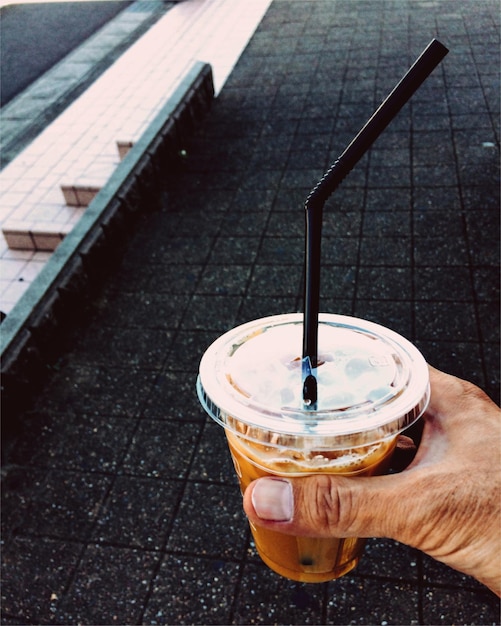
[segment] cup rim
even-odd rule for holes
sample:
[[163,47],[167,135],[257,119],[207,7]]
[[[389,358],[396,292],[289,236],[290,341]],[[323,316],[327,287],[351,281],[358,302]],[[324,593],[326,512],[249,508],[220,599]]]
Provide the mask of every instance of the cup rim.
[[[388,402],[339,411],[328,409],[315,410],[264,406],[236,391],[225,372],[230,354],[264,328],[275,328],[286,325],[302,325],[303,317],[301,313],[270,316],[251,321],[236,327],[220,336],[208,347],[201,360],[197,384],[198,397],[206,412],[217,422],[227,428],[234,428],[233,424],[236,420],[253,431],[259,430],[270,431],[286,436],[328,440],[331,447],[335,440],[356,440],[361,443],[376,442],[396,435],[416,421],[425,411],[429,401],[429,375],[426,361],[418,349],[405,338],[394,331],[373,322],[349,316],[325,313],[319,314],[319,326],[323,325],[378,337],[394,350],[407,368],[409,378],[403,391]],[[258,440],[262,439],[262,434],[255,432],[253,436]]]

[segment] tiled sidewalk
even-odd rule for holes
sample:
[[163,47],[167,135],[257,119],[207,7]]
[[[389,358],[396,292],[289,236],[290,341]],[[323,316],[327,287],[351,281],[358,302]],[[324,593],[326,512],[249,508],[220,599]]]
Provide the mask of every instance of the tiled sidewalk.
[[372,0],[274,0],[188,150],[188,160],[175,185],[166,190],[163,210],[145,214],[123,260],[97,300],[89,304],[86,326],[77,328],[60,360],[52,366],[48,384],[18,421],[18,431],[8,442],[4,470],[2,530],[3,550],[2,624],[499,624],[499,601],[479,584],[405,546],[386,540],[370,540],[363,561],[354,573],[322,585],[295,584],[274,574],[259,561],[249,536],[232,467],[221,430],[205,417],[193,389],[201,354],[213,339],[235,324],[264,315],[302,309],[303,203],[309,190],[434,35],[451,49],[448,56],[327,204],[324,217],[322,310],[366,317],[391,327],[415,342],[432,364],[480,384],[499,403],[499,13],[497,0],[414,1]]
[[67,55],[4,106],[0,112],[2,131],[0,142],[0,167],[4,167],[74,100],[136,40],[173,6],[173,2],[164,2],[160,0],[136,0],[120,12],[78,47]]
[[[68,233],[80,218],[87,205],[104,185],[118,165],[120,158],[118,144],[134,144],[175,90],[195,59],[210,62],[213,68],[216,94],[220,89],[271,0],[255,0],[251,3],[241,0],[187,0],[176,5],[112,65],[102,76],[53,122],[23,151],[0,172],[1,205],[0,222],[5,237],[0,237],[0,290],[1,310],[8,314],[48,259],[51,252]],[[41,81],[45,85],[54,83],[52,74]],[[100,34],[109,45],[105,32]],[[64,73],[65,62],[58,71]],[[66,61],[71,65],[73,56]]]

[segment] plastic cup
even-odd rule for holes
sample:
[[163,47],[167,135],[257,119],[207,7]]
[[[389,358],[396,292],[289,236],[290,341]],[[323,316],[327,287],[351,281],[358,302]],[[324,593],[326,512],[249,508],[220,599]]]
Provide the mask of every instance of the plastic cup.
[[[399,433],[417,420],[425,410],[429,399],[429,379],[427,365],[420,352],[405,338],[379,325],[355,318],[331,314],[319,314],[319,365],[315,372],[318,385],[318,403],[313,407],[305,406],[302,393],[304,370],[301,356],[303,325],[303,314],[287,314],[263,318],[237,327],[218,338],[207,350],[201,360],[197,389],[200,402],[210,416],[224,428],[242,493],[253,480],[263,476],[303,476],[329,473],[354,476],[368,476],[386,473]],[[318,538],[291,536],[250,525],[260,558],[274,571],[290,579],[305,582],[322,582],[340,577],[354,568],[360,560],[365,540],[360,538]]]

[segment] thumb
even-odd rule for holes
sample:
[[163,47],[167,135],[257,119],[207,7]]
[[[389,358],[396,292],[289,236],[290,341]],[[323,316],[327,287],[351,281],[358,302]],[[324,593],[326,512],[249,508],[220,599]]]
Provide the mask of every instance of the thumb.
[[405,492],[405,478],[399,474],[390,476],[352,478],[332,475],[317,475],[301,478],[263,477],[251,483],[244,494],[244,509],[250,521],[256,525],[288,534],[317,537],[394,537],[399,534],[397,526],[399,517],[396,513],[396,508],[402,503]]

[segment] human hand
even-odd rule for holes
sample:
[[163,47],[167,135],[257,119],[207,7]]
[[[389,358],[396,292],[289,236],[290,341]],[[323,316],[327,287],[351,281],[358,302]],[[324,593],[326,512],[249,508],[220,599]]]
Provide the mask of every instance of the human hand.
[[262,478],[252,482],[244,494],[244,510],[253,524],[288,534],[318,537],[388,537],[416,548],[457,570],[474,577],[501,596],[501,410],[476,386],[430,367],[431,397],[430,404],[424,416],[424,427],[420,446],[412,463],[402,473],[385,476],[352,478],[332,475],[320,475],[288,479]]

